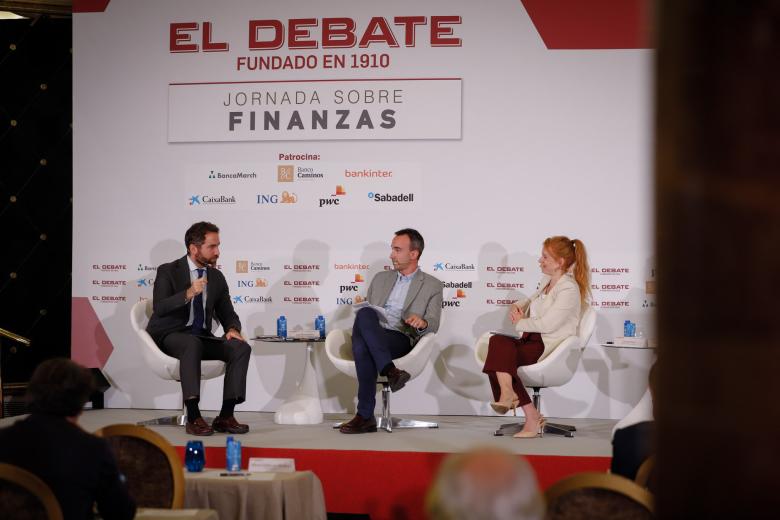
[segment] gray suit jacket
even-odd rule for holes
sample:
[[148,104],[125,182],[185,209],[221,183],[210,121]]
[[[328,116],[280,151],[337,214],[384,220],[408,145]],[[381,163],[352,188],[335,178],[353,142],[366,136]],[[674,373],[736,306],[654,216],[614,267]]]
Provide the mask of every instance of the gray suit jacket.
[[[402,316],[404,318],[414,314],[426,320],[428,327],[423,333],[438,332],[442,307],[443,289],[442,282],[435,277],[422,271],[418,270],[411,282],[404,304]],[[381,271],[372,280],[367,293],[367,298],[370,304],[380,306],[385,305],[397,279],[397,271]],[[401,331],[410,337],[413,346],[420,339],[421,335],[416,329],[407,326]]]

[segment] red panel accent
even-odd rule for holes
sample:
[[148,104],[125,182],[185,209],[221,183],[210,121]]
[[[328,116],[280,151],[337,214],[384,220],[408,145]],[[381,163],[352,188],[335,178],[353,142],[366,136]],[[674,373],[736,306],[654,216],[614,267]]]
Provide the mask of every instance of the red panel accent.
[[72,360],[89,368],[103,368],[114,349],[112,343],[87,297],[72,297],[72,315],[71,356]]
[[103,12],[105,11],[110,0],[73,0],[72,9],[74,13]]
[[650,48],[651,2],[646,0],[520,0],[548,49],[629,49]]
[[[372,519],[404,518],[409,520],[426,518],[423,513],[425,495],[443,458],[448,453],[327,450],[242,447],[242,467],[247,468],[249,457],[294,458],[297,470],[312,470],[322,482],[327,511],[340,513],[369,514]],[[544,489],[566,476],[587,471],[606,472],[610,465],[610,457],[552,456],[531,455],[526,457],[536,472],[540,487]],[[206,447],[206,465],[210,468],[225,468],[225,447]],[[183,461],[185,449],[177,445],[176,450]]]

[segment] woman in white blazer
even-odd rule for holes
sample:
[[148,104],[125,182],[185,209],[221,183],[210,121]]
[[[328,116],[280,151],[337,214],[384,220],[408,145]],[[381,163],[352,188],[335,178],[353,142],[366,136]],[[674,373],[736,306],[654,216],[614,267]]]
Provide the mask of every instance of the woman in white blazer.
[[495,401],[491,403],[492,409],[502,414],[520,407],[524,412],[526,419],[524,428],[514,437],[529,438],[541,435],[545,420],[536,409],[517,374],[517,367],[536,363],[548,355],[566,338],[576,334],[582,308],[587,304],[587,297],[590,293],[589,284],[589,268],[584,244],[578,239],[572,240],[564,236],[555,236],[545,239],[539,261],[540,269],[544,275],[536,292],[526,302],[513,304],[510,310],[510,318],[520,338],[494,334],[490,339],[488,353],[483,370],[488,375]]

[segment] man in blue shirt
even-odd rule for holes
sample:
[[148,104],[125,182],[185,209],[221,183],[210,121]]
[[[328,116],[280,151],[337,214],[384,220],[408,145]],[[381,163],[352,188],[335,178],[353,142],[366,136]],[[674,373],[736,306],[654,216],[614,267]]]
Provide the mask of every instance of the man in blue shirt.
[[[384,308],[384,316],[370,308],[362,308],[356,314],[352,336],[352,347],[358,379],[358,404],[356,417],[340,426],[341,433],[364,433],[377,431],[374,414],[377,374],[387,377],[391,390],[396,393],[410,380],[410,374],[397,368],[392,361],[409,353],[423,334],[438,331],[442,306],[442,284],[440,280],[419,270],[418,263],[424,247],[424,240],[420,233],[414,229],[406,228],[396,232],[391,244],[391,260],[395,269],[378,273],[373,279],[368,289],[367,298],[369,304]],[[359,303],[364,300],[358,296],[354,302]]]

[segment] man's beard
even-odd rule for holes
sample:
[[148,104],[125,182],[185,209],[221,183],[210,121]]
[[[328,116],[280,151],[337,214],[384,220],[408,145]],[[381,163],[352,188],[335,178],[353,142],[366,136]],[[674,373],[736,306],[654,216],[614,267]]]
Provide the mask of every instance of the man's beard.
[[199,253],[198,252],[195,256],[195,258],[196,262],[209,267],[214,268],[216,265],[216,261],[219,257],[216,257],[210,261],[208,260],[203,256]]

